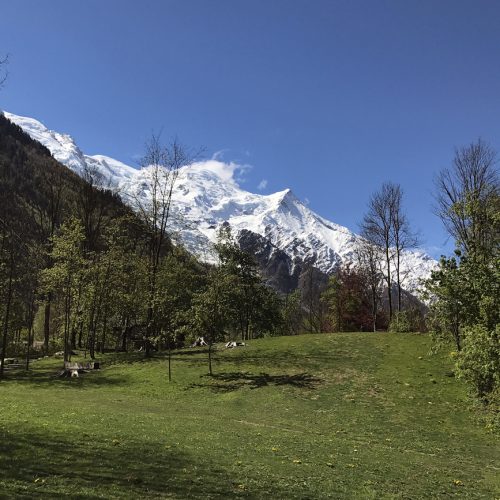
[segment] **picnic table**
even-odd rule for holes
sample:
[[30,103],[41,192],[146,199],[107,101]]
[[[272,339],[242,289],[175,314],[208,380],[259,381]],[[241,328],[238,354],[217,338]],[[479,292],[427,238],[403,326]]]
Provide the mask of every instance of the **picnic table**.
[[[16,358],[5,358],[4,361],[4,369],[9,370],[7,369],[12,369],[21,367],[24,365]],[[1,366],[1,362],[0,360],[0,364]]]

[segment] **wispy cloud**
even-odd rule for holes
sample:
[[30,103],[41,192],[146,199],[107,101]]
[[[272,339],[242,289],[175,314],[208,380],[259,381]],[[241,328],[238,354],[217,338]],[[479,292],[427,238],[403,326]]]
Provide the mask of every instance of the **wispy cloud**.
[[268,184],[268,180],[266,179],[262,179],[258,185],[257,188],[258,190],[262,190],[266,189],[266,188]]
[[246,174],[251,170],[252,170],[253,166],[248,164],[238,164],[235,170],[235,174],[234,179],[240,184],[245,183],[247,179],[246,178]]
[[230,150],[228,149],[223,149],[218,151],[217,151],[213,154],[211,159],[214,160],[218,161],[222,161],[225,153],[226,153]]
[[447,251],[448,249],[442,246],[431,245],[427,245],[422,248],[423,252],[424,251],[431,256],[436,259],[439,259],[441,255],[446,255],[450,252]]

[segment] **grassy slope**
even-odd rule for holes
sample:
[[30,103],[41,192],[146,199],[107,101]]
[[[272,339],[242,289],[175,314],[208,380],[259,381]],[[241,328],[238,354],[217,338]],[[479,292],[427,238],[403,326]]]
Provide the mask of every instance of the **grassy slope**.
[[231,497],[254,498],[414,498],[445,497],[500,498],[498,442],[474,421],[474,415],[468,410],[463,386],[448,375],[451,363],[442,356],[428,356],[430,342],[426,336],[383,334],[336,334],[267,339],[251,342],[247,348],[219,352],[215,378],[206,377],[206,354],[193,350],[175,355],[171,385],[166,379],[165,359],[109,364],[99,373],[93,373],[76,380],[48,378],[55,368],[53,359],[36,363],[32,377],[0,382],[0,496],[22,498],[69,496],[73,498],[135,498],[142,497],[203,498]]

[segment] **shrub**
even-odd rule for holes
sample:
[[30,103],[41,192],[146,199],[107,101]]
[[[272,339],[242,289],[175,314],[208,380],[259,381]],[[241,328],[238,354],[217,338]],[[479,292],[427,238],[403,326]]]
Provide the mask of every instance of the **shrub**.
[[500,389],[500,325],[496,326],[495,330],[489,330],[482,325],[475,325],[464,330],[464,339],[463,348],[457,357],[457,364],[456,364],[458,376],[467,381],[475,390],[480,397],[487,399],[490,394],[492,394]]

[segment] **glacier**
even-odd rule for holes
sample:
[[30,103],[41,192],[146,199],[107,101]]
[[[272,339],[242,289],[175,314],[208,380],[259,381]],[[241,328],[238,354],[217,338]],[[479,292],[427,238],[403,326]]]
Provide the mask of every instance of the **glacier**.
[[[236,174],[240,166],[235,163],[212,159],[195,162],[180,169],[172,200],[172,214],[168,228],[174,240],[182,244],[191,252],[204,261],[211,262],[215,260],[213,245],[216,240],[218,229],[222,223],[228,222],[236,236],[244,230],[253,232],[267,239],[275,248],[284,252],[292,263],[305,263],[313,265],[325,273],[332,273],[342,262],[353,262],[356,246],[360,240],[359,236],[347,228],[327,220],[314,212],[288,189],[269,195],[257,194],[244,190],[238,183]],[[87,167],[95,168],[102,176],[106,185],[117,191],[125,202],[133,206],[133,200],[142,199],[147,202],[148,193],[146,188],[149,168],[137,169],[104,155],[87,155],[82,152],[71,136],[50,130],[36,119],[20,116],[4,111],[4,115],[50,151],[54,158],[81,176]],[[402,274],[405,278],[404,288],[411,292],[417,291],[422,279],[429,277],[437,262],[424,252],[417,249],[405,251],[402,257]]]

